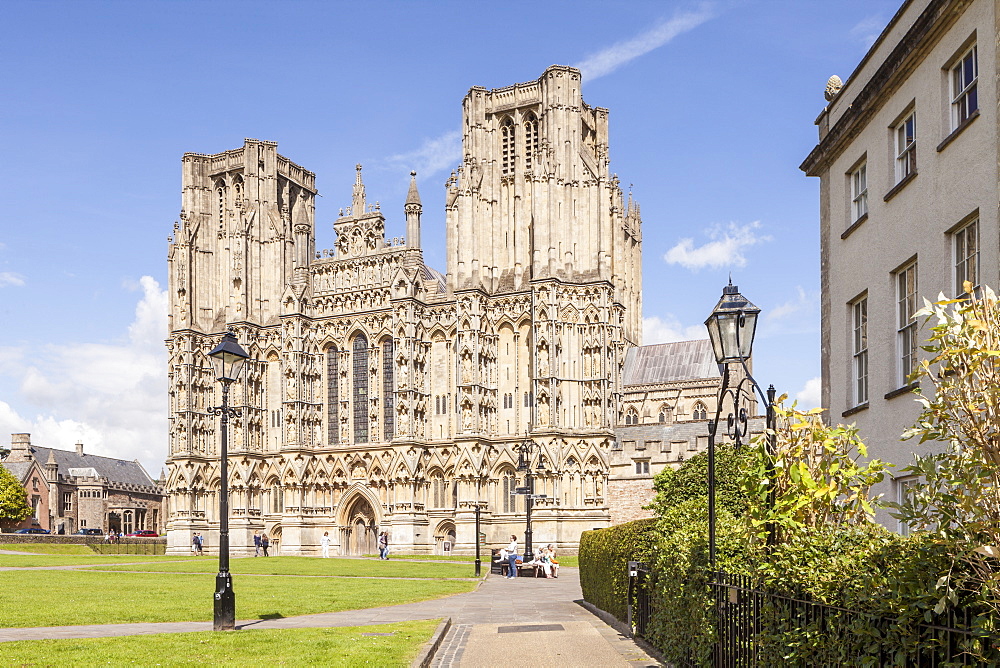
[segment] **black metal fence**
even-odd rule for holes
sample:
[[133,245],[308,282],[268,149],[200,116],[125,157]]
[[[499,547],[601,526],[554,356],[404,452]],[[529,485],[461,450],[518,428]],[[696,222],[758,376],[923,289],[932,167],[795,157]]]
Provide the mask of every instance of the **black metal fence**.
[[[838,666],[849,665],[893,666],[927,668],[1000,664],[1000,635],[975,628],[969,611],[947,614],[942,624],[916,623],[903,627],[896,620],[812,601],[807,598],[782,595],[761,589],[750,577],[719,572],[712,575],[708,586],[718,614],[718,637],[712,658],[713,665],[725,668],[737,668],[778,665]],[[649,625],[654,594],[649,573],[640,571],[634,579],[632,623],[637,637],[644,637]],[[789,630],[802,640],[802,646],[775,649]]]

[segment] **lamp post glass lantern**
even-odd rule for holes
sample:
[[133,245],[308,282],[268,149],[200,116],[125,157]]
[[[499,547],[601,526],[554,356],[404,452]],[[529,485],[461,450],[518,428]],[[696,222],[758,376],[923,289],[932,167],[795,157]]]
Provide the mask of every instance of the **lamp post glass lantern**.
[[[708,457],[708,484],[709,546],[710,562],[714,568],[716,550],[715,466],[715,441],[724,405],[732,406],[725,419],[726,433],[737,449],[747,442],[749,421],[747,406],[758,396],[766,411],[767,445],[767,471],[769,490],[769,501],[773,504],[774,420],[773,406],[775,391],[772,385],[765,396],[749,371],[748,362],[751,356],[759,309],[742,295],[730,280],[714,310],[705,322],[715,357],[722,373],[722,382],[719,389],[715,418],[709,422]],[[734,383],[730,370],[731,365],[738,365],[741,372]],[[774,526],[768,526],[769,544],[773,542]]]
[[220,486],[219,509],[220,524],[219,557],[219,571],[216,577],[216,590],[214,594],[214,607],[213,628],[218,631],[235,629],[235,597],[229,565],[229,531],[228,526],[229,514],[228,481],[227,471],[228,427],[229,417],[241,417],[239,409],[229,408],[228,397],[231,384],[237,380],[249,355],[239,344],[232,329],[224,334],[220,343],[208,355],[212,360],[217,379],[222,385],[222,405],[218,407],[208,407],[208,413],[221,416],[220,445]]

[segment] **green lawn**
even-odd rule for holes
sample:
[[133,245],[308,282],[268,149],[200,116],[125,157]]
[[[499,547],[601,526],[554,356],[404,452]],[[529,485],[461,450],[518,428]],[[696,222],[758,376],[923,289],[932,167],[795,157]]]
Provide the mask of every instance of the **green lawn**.
[[[430,555],[410,554],[394,553],[390,552],[390,560],[416,560],[439,561],[474,562],[476,556],[472,555]],[[481,561],[489,561],[491,555],[487,550],[481,556]],[[376,553],[375,555],[364,555],[367,557],[379,557]]]
[[17,555],[0,554],[0,567],[15,567],[19,568],[105,564],[117,565],[130,562],[140,562],[147,561],[182,562],[190,559],[185,557],[169,557],[142,555],[98,555],[91,552],[87,554],[80,555],[72,554],[47,554],[33,555],[29,554]]
[[[394,560],[382,561],[378,560],[304,557],[285,556],[281,557],[240,558],[231,560],[230,569],[235,574],[274,575],[296,575],[370,577],[449,578],[470,578],[474,576],[474,570],[471,564],[461,563],[423,563]],[[112,566],[113,570],[156,572],[194,572],[209,573],[218,571],[217,558],[202,558],[183,561],[159,561],[152,563]]]
[[[313,629],[259,630],[166,634],[73,640],[24,641],[4,643],[0,649],[4,665],[34,666],[163,665],[262,666],[284,665],[301,666],[408,666],[434,631],[439,620],[424,620],[373,626]],[[364,636],[363,633],[391,633],[391,636]]]
[[[213,614],[214,577],[202,575],[132,572],[56,571],[0,571],[0,591],[4,592],[4,601],[0,608],[0,627],[22,627],[117,623],[210,620]],[[477,582],[469,580],[411,580],[388,584],[385,580],[369,579],[237,576],[233,577],[238,619],[270,618],[375,607],[420,601],[471,591]]]
[[0,550],[7,550],[39,554],[83,555],[92,555],[96,552],[85,544],[38,543],[0,543]]

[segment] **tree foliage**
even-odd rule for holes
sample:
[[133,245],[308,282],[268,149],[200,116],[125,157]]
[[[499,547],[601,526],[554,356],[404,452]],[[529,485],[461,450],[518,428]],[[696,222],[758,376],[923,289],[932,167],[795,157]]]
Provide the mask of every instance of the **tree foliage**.
[[[956,571],[975,574],[976,584],[965,581],[960,586],[966,591],[971,585],[1000,614],[1000,583],[994,574],[1000,553],[1000,302],[992,289],[984,288],[978,296],[969,283],[965,283],[968,299],[948,300],[942,294],[936,303],[926,302],[916,316],[923,316],[931,334],[924,350],[931,355],[920,362],[910,380],[923,382],[932,392],[925,393],[919,385],[915,393],[923,409],[914,427],[906,432],[903,438],[918,438],[920,443],[944,444],[944,451],[917,456],[904,472],[918,476],[916,484],[908,488],[902,503],[890,504],[895,509],[894,516],[918,530],[926,531],[956,546]],[[957,602],[959,585],[950,573],[940,580],[937,611]]]
[[[668,466],[654,476],[655,500],[647,507],[661,517],[669,510],[688,500],[697,500],[703,504],[707,503],[708,489],[707,483],[708,453],[702,452],[692,457],[676,470]],[[721,444],[716,446],[716,507],[726,510],[734,516],[741,516],[745,513],[748,502],[745,478],[748,471],[753,470],[755,454],[748,449],[737,450],[732,444]]]
[[[879,459],[868,460],[866,447],[859,437],[856,426],[828,426],[821,419],[822,409],[803,410],[783,406],[786,396],[782,395],[774,405],[776,428],[754,438],[752,446],[758,455],[754,458],[756,468],[746,480],[748,497],[750,501],[746,527],[751,536],[759,540],[766,535],[768,527],[773,524],[780,542],[804,530],[821,527],[836,528],[868,522],[874,515],[873,500],[870,496],[871,487],[883,479],[887,465]],[[768,437],[774,435],[773,473],[769,470]]]
[[19,522],[31,516],[31,507],[28,503],[26,491],[14,475],[0,464],[0,521],[7,522]]

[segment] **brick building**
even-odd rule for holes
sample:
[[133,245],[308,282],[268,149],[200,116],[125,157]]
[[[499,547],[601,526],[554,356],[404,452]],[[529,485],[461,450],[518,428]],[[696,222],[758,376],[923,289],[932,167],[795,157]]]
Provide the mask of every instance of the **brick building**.
[[82,442],[76,444],[75,452],[31,445],[30,434],[12,434],[10,454],[1,462],[24,486],[33,509],[33,515],[19,524],[3,528],[9,530],[25,527],[38,527],[56,533],[70,534],[82,529],[97,529],[127,533],[143,528],[162,532],[163,480],[153,480],[138,461],[128,461],[84,453]]

